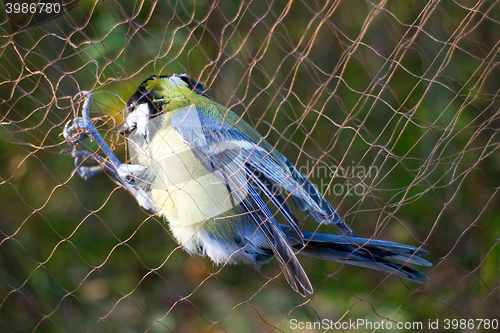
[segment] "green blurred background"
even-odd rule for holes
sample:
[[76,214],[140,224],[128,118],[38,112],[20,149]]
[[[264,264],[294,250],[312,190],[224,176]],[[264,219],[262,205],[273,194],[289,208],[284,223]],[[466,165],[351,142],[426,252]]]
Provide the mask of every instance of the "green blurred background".
[[[3,10],[0,28],[0,332],[292,332],[291,321],[352,320],[363,319],[373,322],[422,322],[425,332],[429,321],[452,319],[500,319],[500,218],[499,89],[500,5],[494,1],[270,1],[161,1],[81,1],[71,11],[45,24],[14,33]],[[422,285],[375,271],[304,257],[300,259],[316,291],[305,299],[291,290],[274,259],[259,270],[242,266],[214,266],[208,259],[186,255],[171,237],[167,224],[142,210],[131,195],[102,174],[86,181],[72,174],[73,159],[61,150],[68,147],[61,136],[63,125],[75,115],[77,106],[71,98],[82,89],[95,92],[91,110],[101,134],[113,144],[117,155],[125,161],[127,146],[117,133],[124,105],[139,84],[149,75],[184,73],[207,84],[214,99],[241,115],[315,182],[358,234],[423,247],[431,253],[426,257],[434,266],[421,269],[430,278]],[[318,225],[296,210],[305,230],[315,230]],[[333,233],[333,227],[322,226],[319,231]],[[325,328],[300,331],[319,332]]]

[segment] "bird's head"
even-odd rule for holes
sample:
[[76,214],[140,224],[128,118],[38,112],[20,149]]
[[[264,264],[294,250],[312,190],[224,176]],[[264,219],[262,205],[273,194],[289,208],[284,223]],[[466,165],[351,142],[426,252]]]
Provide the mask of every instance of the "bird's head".
[[150,120],[166,112],[172,111],[193,103],[193,99],[202,96],[206,98],[211,99],[202,84],[190,78],[185,74],[175,74],[170,76],[162,75],[151,76],[142,83],[126,104],[126,120],[122,130],[122,134],[128,134],[136,129],[140,134]]

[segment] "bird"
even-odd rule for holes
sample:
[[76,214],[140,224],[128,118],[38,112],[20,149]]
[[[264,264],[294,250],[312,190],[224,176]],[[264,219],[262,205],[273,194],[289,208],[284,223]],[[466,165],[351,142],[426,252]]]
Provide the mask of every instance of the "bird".
[[[140,206],[165,219],[174,238],[188,254],[208,257],[216,264],[248,264],[258,268],[275,256],[285,278],[293,290],[303,296],[313,292],[312,284],[298,259],[298,254],[383,271],[412,281],[421,282],[429,278],[407,264],[431,266],[422,256],[429,253],[424,249],[389,241],[359,237],[305,175],[240,116],[215,101],[202,83],[182,74],[150,76],[141,83],[126,104],[124,122],[120,131],[128,142],[131,159],[130,163],[121,163],[99,134],[88,115],[92,94],[86,90],[78,94],[84,97],[82,117],[76,117],[68,122],[63,130],[66,141],[74,147],[75,169],[85,180],[100,172],[107,171],[136,198]],[[337,234],[327,234],[300,230],[300,223],[292,211],[291,204],[297,209],[306,212],[309,218],[322,225],[333,225]],[[78,143],[88,137],[94,140],[106,157],[76,148]],[[93,160],[100,165],[91,167],[82,164],[84,160]]]

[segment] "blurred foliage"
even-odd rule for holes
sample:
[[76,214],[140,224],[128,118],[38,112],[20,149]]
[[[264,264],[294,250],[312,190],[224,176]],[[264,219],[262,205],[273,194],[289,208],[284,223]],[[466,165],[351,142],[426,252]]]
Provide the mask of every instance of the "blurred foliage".
[[[374,322],[424,322],[448,319],[499,319],[500,207],[499,92],[500,5],[494,1],[331,1],[217,2],[189,1],[104,1],[80,1],[76,8],[44,25],[13,33],[4,13],[0,22],[0,332],[142,332],[239,332],[292,331],[289,320],[306,321],[365,319]],[[141,209],[130,194],[118,187],[104,174],[86,181],[72,174],[73,163],[61,134],[63,126],[78,110],[71,97],[81,90],[92,90],[96,97],[91,109],[103,136],[114,143],[117,155],[125,160],[127,146],[117,133],[125,102],[143,80],[152,74],[186,73],[207,84],[214,99],[242,115],[271,143],[305,172],[360,235],[425,247],[434,266],[422,270],[430,279],[421,285],[378,272],[304,257],[300,260],[314,285],[315,294],[303,299],[288,286],[275,260],[255,271],[252,267],[214,266],[208,259],[187,256],[171,237],[167,224]],[[301,212],[297,212],[306,230],[318,228]],[[332,227],[321,226],[318,231],[332,233]]]

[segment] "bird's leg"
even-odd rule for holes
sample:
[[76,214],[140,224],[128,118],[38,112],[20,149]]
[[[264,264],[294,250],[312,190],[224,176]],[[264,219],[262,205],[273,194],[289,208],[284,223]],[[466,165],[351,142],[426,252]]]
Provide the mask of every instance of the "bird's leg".
[[[134,174],[144,169],[144,167],[132,165],[124,164],[119,160],[103,139],[92,122],[89,115],[89,109],[92,98],[92,94],[87,91],[83,91],[75,96],[83,95],[85,98],[82,110],[82,117],[77,117],[69,121],[65,126],[63,133],[64,137],[69,144],[75,146],[81,141],[86,138],[90,138],[95,141],[98,146],[108,159],[106,159],[94,153],[86,151],[73,150],[72,155],[75,159],[75,170],[82,178],[87,179],[95,175],[104,171],[108,172],[120,183],[124,185],[135,185]],[[91,167],[82,165],[83,160],[93,160],[100,165]]]
[[89,114],[89,109],[92,98],[92,94],[87,91],[83,91],[75,96],[76,97],[82,94],[85,98],[84,104],[82,110],[82,117],[77,117],[69,121],[65,126],[63,133],[66,140],[70,145],[76,145],[82,140],[88,137],[95,141],[99,148],[101,149],[108,159],[104,164],[101,162],[105,161],[100,157],[92,153],[83,151],[74,154],[76,167],[76,171],[84,178],[88,178],[98,173],[96,168],[82,167],[79,159],[84,158],[86,159],[91,158],[103,166],[102,169],[112,169],[115,174],[122,164],[102,138],[91,120]]
[[[87,151],[72,149],[71,156],[75,158],[74,162],[75,166],[73,173],[78,173],[82,178],[87,179],[105,171],[113,176],[113,177],[118,178],[118,175],[116,170],[109,161],[94,153]],[[99,165],[89,166],[83,165],[83,163],[88,161],[92,161]]]
[[[91,120],[89,114],[89,109],[92,98],[92,94],[87,91],[83,91],[74,97],[78,97],[81,93],[85,98],[82,110],[82,117],[77,117],[67,123],[63,131],[64,139],[71,145],[75,146],[81,141],[86,138],[90,138],[95,141],[98,146],[104,153],[107,159],[95,153],[86,151],[73,150],[72,155],[75,159],[75,170],[82,178],[87,179],[99,173],[105,171],[111,174],[118,183],[122,185],[138,200],[140,205],[147,209],[154,210],[154,206],[144,189],[136,185],[142,180],[135,175],[142,174],[147,173],[147,168],[140,165],[122,164],[100,135]],[[82,165],[85,160],[92,160],[100,165],[90,167]]]

